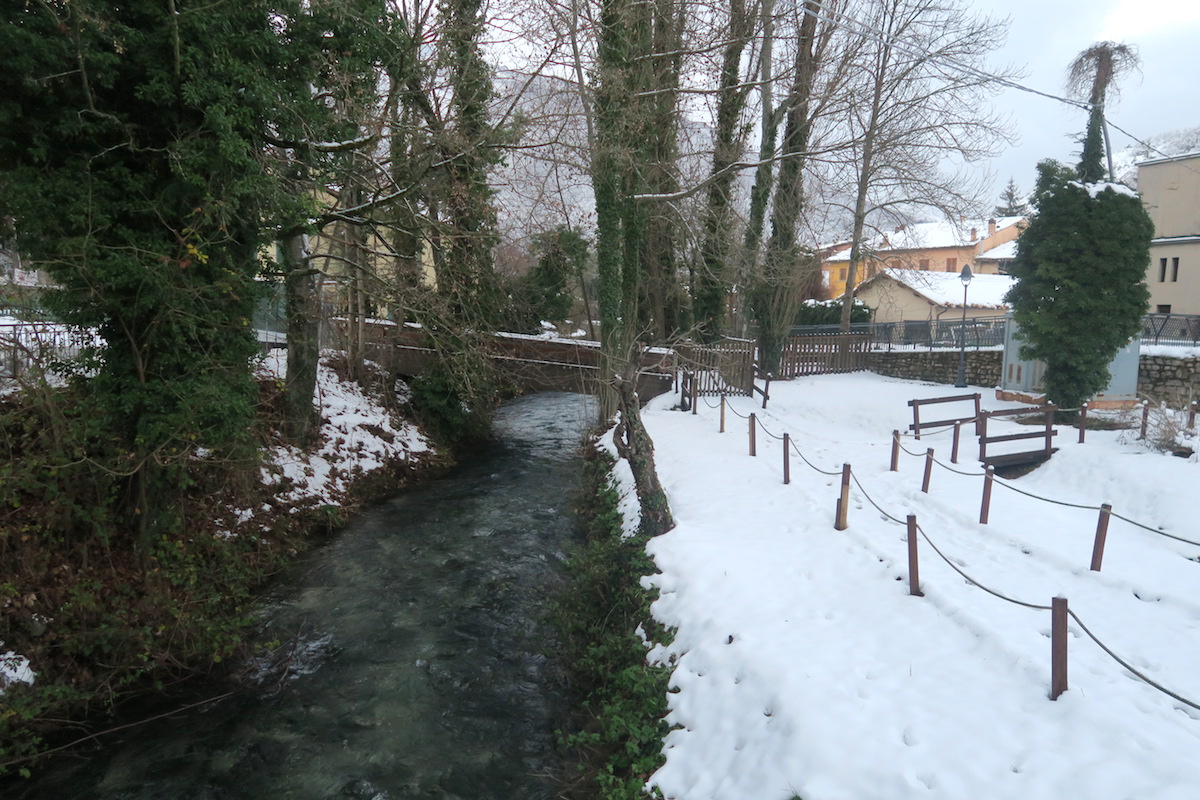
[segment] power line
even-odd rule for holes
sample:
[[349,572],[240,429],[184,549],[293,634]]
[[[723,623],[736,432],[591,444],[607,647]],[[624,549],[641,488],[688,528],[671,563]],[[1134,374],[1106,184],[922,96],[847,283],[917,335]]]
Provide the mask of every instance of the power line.
[[[920,58],[1002,86],[1042,97],[1085,111],[1092,110],[1092,104],[1039,90],[1016,81],[932,52],[919,46],[899,43],[886,32],[862,22],[844,13],[836,13],[834,17],[822,11],[814,11],[805,4],[801,6],[802,13],[824,22],[844,28],[853,34],[887,46],[896,51],[913,58]],[[1173,156],[1124,129],[1105,116],[1106,123],[1148,150],[1168,159]],[[1184,165],[1190,171],[1200,173],[1200,170]]]

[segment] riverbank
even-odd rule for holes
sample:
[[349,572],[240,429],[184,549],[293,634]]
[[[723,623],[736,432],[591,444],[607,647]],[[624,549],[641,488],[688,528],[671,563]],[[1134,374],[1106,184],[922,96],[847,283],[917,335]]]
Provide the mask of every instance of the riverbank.
[[[284,444],[277,430],[283,363],[279,355],[267,356],[257,377],[260,393],[260,450],[257,465],[222,463],[202,452],[188,465],[192,483],[184,506],[182,530],[158,543],[151,557],[110,543],[102,531],[54,530],[64,497],[26,493],[0,516],[0,772],[28,772],[37,753],[97,734],[97,724],[132,694],[169,693],[196,677],[227,674],[242,652],[258,589],[277,572],[359,509],[399,489],[442,472],[450,462],[406,415],[405,387],[376,372],[364,387],[347,381],[344,365],[333,354],[322,360],[316,399],[322,427],[316,446],[305,452]],[[22,426],[36,424],[37,414],[24,414],[18,399],[8,396],[4,410],[10,452]]]

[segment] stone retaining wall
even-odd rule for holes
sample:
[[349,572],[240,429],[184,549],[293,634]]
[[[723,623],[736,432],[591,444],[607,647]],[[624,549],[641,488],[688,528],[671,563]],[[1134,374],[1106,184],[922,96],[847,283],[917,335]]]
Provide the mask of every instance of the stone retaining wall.
[[[1200,357],[1183,358],[1143,355],[1140,359],[1137,391],[1139,396],[1162,402],[1173,408],[1183,408],[1195,399],[1200,399]],[[893,351],[889,352],[872,352],[869,356],[869,369],[878,374],[908,379],[953,385],[957,381],[958,351]],[[967,383],[974,386],[994,387],[1000,384],[1003,361],[1003,351],[967,351],[966,356],[966,371]]]
[[[952,385],[956,382],[959,358],[958,351],[894,351],[890,352],[871,352],[868,359],[869,369],[878,374],[894,377]],[[998,350],[967,351],[965,362],[966,381],[969,385],[991,387],[999,385],[1004,353]]]
[[1182,358],[1144,355],[1140,357],[1138,379],[1138,394],[1156,401],[1165,402],[1169,407],[1178,408],[1186,407],[1193,399],[1200,398],[1200,358]]

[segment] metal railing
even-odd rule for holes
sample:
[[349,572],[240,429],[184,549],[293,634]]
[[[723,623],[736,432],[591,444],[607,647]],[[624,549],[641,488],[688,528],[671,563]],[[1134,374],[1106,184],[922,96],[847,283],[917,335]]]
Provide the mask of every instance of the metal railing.
[[1170,314],[1148,314],[1142,318],[1142,344],[1185,346],[1200,346],[1200,315]]
[[[1006,318],[1001,316],[968,318],[964,327],[963,320],[929,320],[886,323],[855,323],[850,326],[851,333],[870,333],[873,350],[910,350],[961,347],[965,336],[966,347],[976,349],[987,347],[1003,346],[1004,342]],[[835,333],[839,330],[837,325],[822,325],[818,326],[794,326],[791,331],[791,336],[818,335]]]
[[54,364],[77,356],[84,348],[95,344],[95,336],[89,331],[49,322],[0,323],[0,378],[18,378],[25,374],[31,367],[52,368]]

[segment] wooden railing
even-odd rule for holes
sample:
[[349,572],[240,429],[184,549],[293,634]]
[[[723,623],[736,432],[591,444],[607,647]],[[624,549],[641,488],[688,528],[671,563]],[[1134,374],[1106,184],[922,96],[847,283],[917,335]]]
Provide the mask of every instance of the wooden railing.
[[867,368],[872,335],[868,333],[852,332],[844,333],[792,336],[785,341],[779,369],[774,375],[777,380],[809,375],[849,372]]
[[696,382],[694,395],[751,395],[753,391],[754,365],[754,342],[746,340],[727,339],[716,345],[710,346],[688,343],[678,345],[675,350],[681,368],[690,372]]
[[[1040,406],[981,412],[979,416],[979,461],[988,466],[999,467],[1037,463],[1049,459],[1053,453],[1052,438],[1058,433],[1053,428],[1053,421],[1057,406],[1052,404]],[[1029,415],[1044,414],[1044,429],[1027,433],[989,436],[987,430],[989,419],[995,417]],[[989,444],[1025,440],[1043,439],[1043,446],[1037,449],[1013,453],[989,454],[987,449]]]
[[[908,427],[913,431],[915,439],[920,439],[921,430],[926,429],[944,427],[967,422],[975,422],[977,434],[979,429],[978,421],[981,409],[981,393],[975,393],[945,397],[908,400],[908,404],[913,410],[913,423]],[[922,406],[949,403],[960,403],[968,401],[972,403],[970,414],[966,414],[933,421],[925,421],[920,418],[920,410]]]

